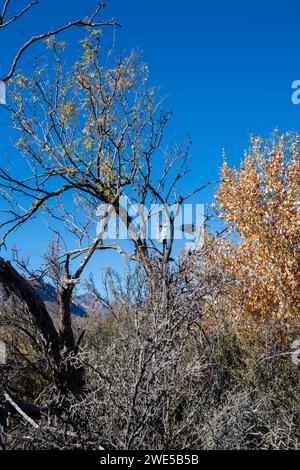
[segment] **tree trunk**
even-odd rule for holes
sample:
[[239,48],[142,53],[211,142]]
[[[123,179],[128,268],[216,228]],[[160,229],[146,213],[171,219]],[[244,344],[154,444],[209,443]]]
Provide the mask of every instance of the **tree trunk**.
[[73,331],[72,327],[71,316],[71,308],[72,296],[74,285],[66,283],[65,285],[60,288],[59,296],[60,308],[60,335],[61,343],[66,347],[69,352],[75,352],[75,340]]
[[69,385],[72,389],[72,393],[77,396],[82,396],[84,392],[85,380],[84,373],[84,369],[82,365],[75,364],[78,349],[76,344],[72,327],[71,310],[72,300],[72,296],[75,284],[70,280],[66,280],[66,282],[61,286],[59,294],[60,308],[60,340],[63,348],[62,353],[65,360],[66,373]]

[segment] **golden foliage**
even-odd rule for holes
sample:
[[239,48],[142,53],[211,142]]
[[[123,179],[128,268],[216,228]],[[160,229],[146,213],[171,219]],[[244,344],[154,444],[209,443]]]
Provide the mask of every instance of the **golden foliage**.
[[246,153],[240,168],[229,168],[225,162],[222,169],[222,182],[217,192],[215,209],[220,218],[225,221],[232,239],[218,243],[218,252],[228,273],[237,281],[233,288],[233,295],[243,301],[247,312],[259,317],[293,318],[300,313],[300,296],[299,281],[300,255],[299,250],[300,236],[299,229],[300,225],[299,216],[300,179],[299,136],[290,134],[279,135],[276,131],[268,141],[252,137],[250,149]]
[[64,124],[67,124],[71,118],[75,119],[77,115],[77,110],[75,105],[73,101],[72,100],[68,100],[64,105],[62,109],[61,115],[61,119]]

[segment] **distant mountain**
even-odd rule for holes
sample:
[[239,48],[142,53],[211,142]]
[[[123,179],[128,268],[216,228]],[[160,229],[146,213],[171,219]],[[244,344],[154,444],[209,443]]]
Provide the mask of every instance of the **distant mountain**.
[[75,301],[77,307],[81,308],[86,312],[92,312],[96,314],[100,314],[107,313],[107,306],[102,302],[94,295],[90,293],[85,293],[74,297],[74,303]]
[[[106,311],[106,307],[93,295],[89,293],[85,293],[74,297],[71,307],[71,313],[76,316],[84,317],[90,312],[102,314]],[[59,306],[57,298],[57,292],[54,286],[49,283],[40,284],[35,281],[30,280],[31,285],[32,285],[39,296],[45,303],[49,313],[53,316],[57,315],[59,311]],[[4,288],[0,284],[0,301],[4,302],[8,300],[7,294]]]
[[[57,292],[55,288],[55,287],[48,283],[44,283],[42,287],[41,285],[33,281],[31,283],[35,289],[39,296],[45,303],[49,308],[49,304],[53,304],[58,306],[57,296]],[[77,316],[83,317],[87,315],[87,310],[83,309],[80,305],[78,305],[76,301],[76,297],[74,297],[74,302],[72,302],[71,309],[71,313]]]

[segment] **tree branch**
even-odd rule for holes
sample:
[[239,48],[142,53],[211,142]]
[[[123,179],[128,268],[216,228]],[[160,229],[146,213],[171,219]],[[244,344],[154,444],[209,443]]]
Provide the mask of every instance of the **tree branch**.
[[17,20],[27,12],[30,8],[38,3],[37,0],[32,0],[32,2],[30,3],[22,10],[9,20],[5,21],[4,20],[6,14],[7,8],[10,2],[10,0],[6,0],[6,1],[1,14],[0,17],[0,28],[2,28],[6,27],[11,24]]
[[[30,46],[39,41],[54,36],[63,32],[73,27],[88,27],[92,28],[106,26],[119,26],[121,25],[114,20],[110,20],[99,22],[94,21],[95,17],[99,14],[100,10],[104,8],[104,3],[100,3],[90,18],[86,19],[80,19],[70,22],[67,24],[54,30],[33,37],[24,44],[20,49],[16,55],[14,59],[10,70],[7,76],[1,79],[4,83],[11,79],[14,73],[18,63],[23,54]],[[26,12],[30,7],[28,5]],[[19,16],[22,14],[20,12]],[[22,12],[25,13],[25,11]]]

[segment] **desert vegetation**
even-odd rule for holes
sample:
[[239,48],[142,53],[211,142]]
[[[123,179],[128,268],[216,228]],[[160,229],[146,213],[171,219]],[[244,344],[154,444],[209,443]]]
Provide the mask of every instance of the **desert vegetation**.
[[[104,51],[99,28],[117,26],[117,22],[98,20],[104,6],[100,4],[90,16],[34,38],[22,47],[3,83],[7,84],[6,112],[10,115],[15,149],[12,157],[1,158],[0,175],[1,203],[1,238],[0,279],[1,286],[0,339],[6,346],[6,359],[0,366],[0,449],[119,449],[123,450],[216,449],[300,449],[300,380],[296,342],[299,338],[300,139],[298,134],[275,131],[268,137],[252,136],[240,165],[232,168],[226,161],[220,171],[220,181],[204,183],[183,193],[180,184],[188,177],[191,141],[177,144],[167,142],[166,127],[172,117],[158,91],[150,85],[149,69],[137,51],[121,57],[114,51]],[[201,229],[202,239],[177,251],[175,236],[175,219],[186,203],[207,187],[214,188],[214,200],[206,212]],[[33,269],[29,258],[16,247],[9,255],[4,250],[13,234],[34,221],[46,221],[49,227],[48,245],[39,269]],[[115,251],[126,264],[123,275],[109,268],[105,273],[101,290],[92,276],[86,281],[91,261]],[[32,42],[43,41],[47,61],[34,60],[31,76],[17,71],[22,54],[29,54]],[[85,32],[74,61],[67,55],[65,43],[58,38],[60,33],[79,26]],[[134,208],[153,205],[163,208],[163,227],[156,240],[144,228],[155,215],[151,211],[134,215]],[[74,315],[72,309],[77,290],[84,288],[94,300],[82,317]],[[105,238],[110,219],[123,223],[130,237],[126,242]],[[8,2],[4,2],[0,29],[19,21],[36,3],[31,3],[15,17],[6,18]],[[50,283],[56,293],[55,305],[51,307],[40,294]]]

